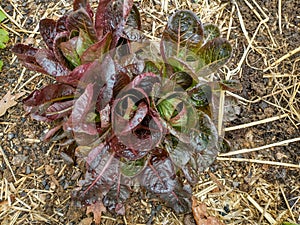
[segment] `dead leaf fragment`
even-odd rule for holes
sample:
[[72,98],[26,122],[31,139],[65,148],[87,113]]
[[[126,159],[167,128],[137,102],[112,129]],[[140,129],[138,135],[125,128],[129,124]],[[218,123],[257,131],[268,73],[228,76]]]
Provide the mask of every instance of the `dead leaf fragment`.
[[105,206],[103,204],[101,199],[99,197],[98,200],[91,204],[92,205],[87,206],[87,209],[86,214],[88,214],[92,212],[94,217],[94,221],[96,225],[99,225],[101,221],[101,216],[103,211],[104,213],[106,210]]
[[26,92],[23,92],[13,95],[12,96],[10,91],[8,91],[6,95],[0,100],[0,117],[4,115],[8,109],[16,105],[18,103],[14,100],[16,100],[26,94],[24,93]]
[[195,221],[197,225],[225,225],[216,218],[212,216],[208,216],[207,209],[206,205],[203,203],[198,203],[198,202],[193,196],[192,201],[192,210]]

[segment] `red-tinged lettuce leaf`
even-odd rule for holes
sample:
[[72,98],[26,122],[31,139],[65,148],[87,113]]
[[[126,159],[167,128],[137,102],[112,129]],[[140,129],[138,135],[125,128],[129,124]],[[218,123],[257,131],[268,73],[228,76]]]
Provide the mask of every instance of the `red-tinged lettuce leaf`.
[[47,74],[54,76],[61,76],[66,75],[70,72],[68,68],[59,63],[52,53],[49,50],[45,49],[39,49],[35,55],[35,58],[38,64],[44,69]]
[[198,76],[203,77],[208,75],[216,71],[217,70],[227,62],[231,56],[232,50],[232,48],[230,44],[226,39],[220,38],[216,38],[207,42],[205,45],[201,47],[197,53],[198,59],[198,64],[196,70]]
[[71,114],[75,100],[68,100],[70,101],[56,102],[52,104],[45,110],[44,114],[47,119],[52,121],[57,119],[66,117]]
[[81,29],[80,28],[79,34],[76,45],[76,50],[77,54],[81,57],[84,52],[93,44],[93,41],[92,41],[87,33]]
[[212,24],[204,24],[203,29],[204,27],[204,40],[205,38],[204,43],[205,43],[216,38],[219,38],[221,34],[220,30],[219,29],[216,25]]
[[189,162],[193,151],[188,144],[181,142],[179,139],[172,135],[168,135],[165,139],[164,141],[165,143],[165,147],[169,154],[172,161],[177,167],[181,168],[183,167]]
[[50,103],[67,99],[72,99],[74,98],[75,88],[69,85],[65,84],[51,84],[41,89],[33,91],[30,95],[23,100],[23,103],[27,106],[37,106],[50,102]]
[[152,193],[158,194],[169,193],[173,192],[175,188],[176,184],[175,175],[175,169],[173,164],[166,151],[162,149],[157,148],[153,152],[152,156],[146,167],[139,177],[140,184]]
[[87,33],[92,41],[95,42],[97,41],[96,31],[94,27],[93,22],[91,18],[87,12],[84,8],[81,8],[76,11],[71,13],[68,17],[66,23],[67,27],[70,32],[74,30],[79,31],[80,29]]
[[98,39],[102,39],[102,37],[108,32],[104,32],[104,31],[108,25],[108,21],[106,19],[107,8],[109,3],[113,1],[111,0],[99,0],[98,8],[97,9],[95,19],[95,26],[97,34]]
[[192,195],[189,191],[185,190],[184,189],[181,184],[177,181],[177,184],[173,192],[161,194],[159,196],[162,200],[178,214],[189,213],[191,212],[192,200]]
[[94,123],[89,123],[86,121],[87,115],[92,110],[94,99],[94,85],[92,84],[88,84],[83,94],[78,98],[74,104],[73,110],[68,120],[64,125],[64,130],[71,131],[75,133],[85,133],[91,135],[95,135],[98,133],[96,127]]
[[37,62],[35,56],[38,50],[38,49],[27,45],[21,44],[16,44],[12,49],[13,52],[18,58],[25,67],[31,70],[43,73],[47,73],[46,72]]
[[93,17],[93,11],[89,3],[89,0],[74,0],[73,5],[73,11],[75,11],[81,8],[84,8],[92,19]]
[[87,62],[92,62],[97,59],[101,60],[103,57],[103,55],[109,51],[111,42],[112,40],[112,34],[109,32],[99,41],[89,47],[81,56],[81,60],[82,64],[89,63]]
[[132,8],[126,22],[126,25],[136,29],[141,30],[141,20],[139,11],[136,5],[135,6],[133,3]]
[[152,91],[154,84],[160,83],[161,80],[160,77],[155,74],[150,72],[151,73],[144,73],[134,78],[134,79],[132,82],[132,88],[138,88],[143,90],[146,94],[146,96],[150,96],[150,94]]
[[100,145],[92,149],[89,154],[87,160],[87,171],[85,175],[85,179],[80,181],[79,184],[82,187],[81,192],[81,197],[86,198],[84,197],[89,197],[89,193],[96,189],[104,194],[106,194],[114,184],[116,184],[119,178],[120,171],[119,170],[119,160],[115,158],[113,153],[109,152],[109,146],[101,144]]
[[[112,151],[115,153],[116,157],[124,159],[126,162],[126,160],[130,160],[134,162],[136,160],[138,160],[142,158],[148,154],[148,152],[146,151],[142,151],[139,149],[131,149],[120,142],[118,138],[117,137],[113,137],[111,141],[110,140],[109,145]],[[126,171],[124,175],[129,176],[130,176],[128,170],[126,175]],[[126,166],[122,164],[122,166]]]
[[56,30],[57,34],[59,33],[68,31],[66,25],[67,15],[64,15],[58,19],[56,23]]
[[104,1],[100,1],[97,10],[96,14],[95,25],[97,32],[97,36],[101,39],[106,33],[110,32],[114,32],[113,45],[114,48],[117,44],[119,39],[125,26],[125,24],[130,12],[133,5],[133,1],[131,0],[120,0],[112,1],[102,0]]
[[60,49],[66,59],[75,67],[79,66],[81,64],[80,57],[77,52],[76,50],[77,46],[77,42],[79,38],[77,37],[73,37],[73,38],[65,42],[61,42],[59,46]]
[[193,12],[186,10],[179,10],[170,17],[167,24],[162,36],[161,49],[162,49],[163,57],[167,58],[172,56],[173,57],[175,56],[180,57],[182,51],[186,51],[185,47],[189,51],[194,51],[200,48],[203,42],[204,31],[202,24],[200,20]]
[[98,92],[99,93],[98,98],[96,104],[96,108],[99,112],[100,111],[110,102],[113,96],[113,90],[116,80],[116,72],[114,63],[111,57],[107,56],[102,62],[101,67],[101,72],[97,77],[97,83],[100,88]]
[[215,127],[212,123],[208,116],[204,116],[204,117],[200,126],[199,130],[191,130],[190,135],[190,141],[189,148],[193,151],[191,154],[190,161],[185,165],[181,168],[187,180],[191,183],[196,183],[198,180],[200,174],[214,162],[220,150],[220,140],[219,142],[217,131]]
[[53,103],[49,102],[45,103],[41,105],[35,107],[31,106],[29,107],[25,105],[25,111],[30,112],[32,118],[36,120],[49,122],[62,118],[66,117],[70,115],[73,107],[74,101],[72,100],[68,100],[70,101],[56,102]]
[[57,22],[52,19],[42,19],[39,24],[39,30],[42,37],[44,41],[50,50],[54,49],[53,48],[53,45],[56,34],[57,36],[56,28]]
[[127,73],[118,72],[116,75],[116,79],[113,89],[113,96],[116,97],[116,95],[120,93],[120,92],[123,88],[130,83],[130,78]]
[[168,206],[173,208],[177,213],[186,213],[191,211],[191,193],[184,190],[181,185],[176,179],[175,169],[173,164],[166,151],[161,149],[156,149],[153,153],[152,157],[149,162],[147,166],[144,170],[139,177],[140,184],[147,190],[156,195],[166,202]]
[[50,129],[43,137],[43,141],[50,141],[51,138],[62,129],[62,124],[60,124]]
[[114,212],[119,215],[125,215],[125,208],[124,204],[126,201],[130,196],[130,192],[129,188],[124,185],[117,183],[110,189],[108,193],[104,196],[103,201],[104,206],[106,206],[109,211]]
[[77,87],[79,82],[80,81],[82,77],[88,69],[91,64],[92,63],[88,63],[81,65],[77,67],[71,72],[67,75],[66,76],[62,76],[56,77],[56,81],[60,83],[63,83],[68,84],[74,87]]
[[54,40],[53,47],[53,52],[57,61],[58,61],[64,66],[70,69],[73,69],[74,67],[65,57],[61,50],[60,49],[60,44],[69,40],[69,35],[71,34],[67,31],[63,31],[65,32],[58,33],[55,38]]

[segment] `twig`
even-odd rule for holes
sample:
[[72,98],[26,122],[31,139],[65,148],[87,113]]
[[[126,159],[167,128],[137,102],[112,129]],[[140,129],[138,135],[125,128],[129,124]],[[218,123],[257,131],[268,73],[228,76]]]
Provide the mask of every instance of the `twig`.
[[245,124],[243,124],[231,127],[225,128],[224,131],[229,131],[241,129],[257,125],[262,124],[269,122],[275,121],[289,116],[288,115],[287,113],[282,115],[272,117],[257,121],[252,122]]
[[270,67],[267,68],[262,71],[265,72],[270,69],[274,67],[280,63],[284,60],[297,53],[300,51],[300,45],[299,47],[291,51],[280,58],[271,64]]
[[278,0],[278,16],[279,30],[281,35],[282,33],[282,24],[281,20],[282,14],[282,1],[280,0]]
[[275,219],[267,212],[265,214],[264,211],[264,209],[249,195],[247,195],[247,198],[259,211],[261,213],[264,213],[264,214],[264,216],[268,221],[271,224],[276,224],[276,223]]
[[280,189],[286,204],[288,208],[289,212],[292,217],[293,220],[296,224],[296,221],[291,209],[291,208],[284,192],[284,191],[280,185]]
[[279,142],[274,143],[262,146],[256,148],[248,149],[243,149],[235,151],[233,151],[226,153],[225,153],[218,155],[222,157],[225,156],[231,156],[239,154],[247,153],[255,151],[257,151],[273,147],[285,145],[290,143],[300,141],[300,137],[297,138],[291,139],[290,139]]
[[295,164],[285,163],[270,161],[258,160],[252,159],[236,158],[229,158],[221,157],[217,157],[217,160],[224,161],[228,161],[245,162],[255,163],[264,164],[277,166],[281,166],[295,168],[299,168],[300,170],[300,163],[299,165]]
[[5,162],[11,173],[13,177],[15,182],[17,181],[17,180],[11,167],[9,161],[6,156],[2,148],[2,146],[0,146],[0,151],[3,157]]

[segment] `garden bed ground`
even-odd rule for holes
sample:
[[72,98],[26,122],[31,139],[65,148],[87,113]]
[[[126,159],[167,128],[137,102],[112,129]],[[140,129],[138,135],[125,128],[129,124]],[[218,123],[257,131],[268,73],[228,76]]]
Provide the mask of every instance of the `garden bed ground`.
[[[284,221],[300,223],[300,136],[299,132],[300,120],[300,9],[297,0],[284,1],[278,0],[263,1],[259,0],[221,1],[196,0],[192,1],[143,0],[137,2],[142,15],[145,34],[150,38],[160,37],[167,15],[178,9],[190,9],[200,16],[203,22],[210,22],[218,25],[221,29],[223,36],[230,40],[234,49],[233,57],[227,65],[214,76],[222,78],[240,80],[244,89],[238,93],[226,92],[226,98],[235,106],[231,108],[231,116],[224,119],[225,137],[232,144],[232,151],[242,151],[230,153],[222,153],[208,171],[204,173],[199,183],[194,189],[195,200],[207,204],[207,213],[217,218],[225,224],[280,224]],[[61,154],[66,148],[54,143],[41,143],[40,138],[51,125],[34,121],[25,115],[21,102],[8,110],[0,119],[0,224],[91,224],[91,215],[86,215],[85,209],[72,208],[70,193],[82,175],[78,167],[67,164]],[[37,32],[39,19],[45,17],[57,18],[71,7],[71,1],[57,0],[49,2],[41,0],[18,1],[2,0],[0,8],[10,16],[0,26],[10,32],[10,41],[5,49],[1,51],[1,59],[5,62],[0,77],[0,99],[10,90],[13,94],[24,92],[26,96],[33,90],[53,81],[49,77],[31,72],[23,68],[9,50],[15,43],[24,42],[38,46],[41,39]],[[107,212],[102,214],[101,224],[194,224],[193,215],[177,215],[156,199],[147,197],[147,193],[136,193],[126,204],[126,216],[118,217]],[[96,7],[97,1],[92,2]]]

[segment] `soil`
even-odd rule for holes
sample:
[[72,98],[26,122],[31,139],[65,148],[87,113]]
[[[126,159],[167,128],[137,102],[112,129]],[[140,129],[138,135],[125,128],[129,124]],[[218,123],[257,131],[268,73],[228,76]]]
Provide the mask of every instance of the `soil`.
[[[295,140],[285,143],[271,146],[263,149],[230,156],[221,155],[200,179],[193,191],[195,197],[198,201],[206,204],[208,214],[217,218],[225,224],[280,224],[284,221],[300,223],[300,155],[299,140],[300,78],[299,55],[300,37],[300,8],[297,0],[281,1],[244,0],[240,1],[167,1],[137,1],[143,20],[144,33],[149,37],[159,37],[169,14],[178,9],[190,9],[199,15],[203,22],[217,24],[221,29],[223,36],[230,40],[234,49],[233,57],[228,64],[217,73],[215,77],[235,79],[241,82],[243,89],[232,98],[232,93],[227,93],[226,98],[234,100],[235,112],[225,123],[225,137],[231,145],[231,151],[243,149],[251,149],[288,140]],[[38,122],[25,115],[21,101],[17,105],[7,110],[6,114],[0,118],[0,156],[0,224],[91,224],[91,214],[86,215],[86,210],[72,207],[71,192],[83,174],[79,167],[69,163],[63,153],[68,147],[53,143],[43,143],[41,138],[52,124]],[[6,48],[2,50],[0,56],[4,63],[0,77],[0,99],[9,91],[14,93],[25,92],[27,96],[31,91],[54,81],[46,75],[38,75],[23,68],[10,50],[13,45],[21,42],[37,46],[42,43],[36,28],[40,19],[45,16],[56,19],[71,8],[71,1],[49,1],[42,0],[16,1],[1,0],[1,7],[11,18],[5,20],[0,26],[8,30],[11,38]],[[104,211],[100,224],[196,224],[192,214],[184,215],[177,215],[156,198],[149,197],[146,193],[135,192],[127,203],[125,216],[117,216]],[[257,122],[259,124],[247,127],[250,122]],[[293,53],[281,61],[277,61],[289,53]],[[282,116],[282,118],[271,121],[274,116]],[[279,162],[276,166],[267,162]],[[257,160],[249,163],[248,159]],[[229,132],[226,129],[234,127]],[[92,2],[96,7],[97,1]],[[250,42],[251,47],[247,49]]]

